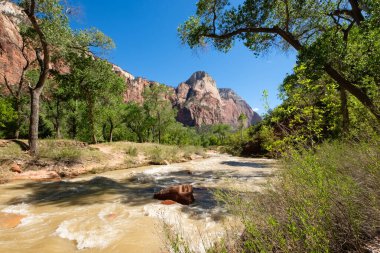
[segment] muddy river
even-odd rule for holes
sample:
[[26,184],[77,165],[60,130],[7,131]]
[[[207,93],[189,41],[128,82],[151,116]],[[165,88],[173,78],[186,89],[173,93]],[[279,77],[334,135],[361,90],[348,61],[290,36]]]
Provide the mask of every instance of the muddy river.
[[[165,247],[165,235],[162,231],[163,221],[185,235],[184,239],[189,241],[192,249],[196,252],[203,252],[211,243],[224,235],[225,228],[224,221],[228,214],[215,200],[212,193],[216,189],[238,189],[242,191],[257,191],[274,172],[275,164],[273,160],[234,157],[221,154],[211,154],[209,158],[184,163],[161,166],[149,166],[135,169],[121,170],[56,182],[29,182],[21,181],[0,185],[0,252],[38,252],[61,253],[78,252],[82,253],[93,252],[155,252],[169,252]],[[196,202],[189,206],[183,206],[179,204],[164,205],[159,201],[152,198],[154,193],[165,187],[179,184],[193,184]]]

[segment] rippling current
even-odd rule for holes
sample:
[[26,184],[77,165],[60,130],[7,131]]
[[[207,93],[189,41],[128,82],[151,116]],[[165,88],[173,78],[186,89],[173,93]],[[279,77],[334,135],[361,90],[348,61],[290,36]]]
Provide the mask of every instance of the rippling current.
[[[194,252],[204,252],[214,242],[224,236],[229,213],[214,200],[213,189],[233,189],[241,191],[257,191],[274,171],[275,165],[274,161],[266,159],[250,159],[214,154],[210,158],[165,166],[151,166],[133,169],[115,171],[58,182],[16,182],[0,185],[0,223],[8,217],[14,217],[21,220],[14,229],[0,225],[0,252],[41,252],[58,253],[81,252],[166,252],[165,243],[165,234],[161,231],[164,222],[183,235]],[[188,207],[177,204],[167,206],[152,198],[153,193],[167,186],[178,184],[193,184],[196,202]]]

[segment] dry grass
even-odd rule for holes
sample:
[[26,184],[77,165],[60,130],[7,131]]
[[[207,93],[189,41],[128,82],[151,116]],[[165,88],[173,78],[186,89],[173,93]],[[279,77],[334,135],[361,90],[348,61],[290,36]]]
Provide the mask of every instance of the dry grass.
[[127,161],[135,161],[138,156],[140,159],[144,159],[147,163],[161,165],[159,164],[174,163],[179,162],[191,159],[197,156],[206,157],[205,150],[201,147],[189,146],[185,146],[181,147],[177,146],[163,145],[151,143],[142,143],[120,142],[109,144],[116,152],[121,150],[125,153]]
[[72,164],[89,161],[99,162],[103,159],[105,159],[104,154],[97,149],[90,146],[85,143],[77,141],[69,140],[43,140],[39,142],[39,151],[38,158],[43,159],[52,160],[58,162],[62,162]]

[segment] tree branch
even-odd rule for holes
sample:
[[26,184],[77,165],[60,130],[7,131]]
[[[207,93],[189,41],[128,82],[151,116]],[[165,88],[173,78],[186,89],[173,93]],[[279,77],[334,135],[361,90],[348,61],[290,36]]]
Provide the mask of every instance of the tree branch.
[[202,36],[210,38],[219,39],[227,39],[243,33],[269,33],[276,34],[277,32],[278,31],[274,28],[241,28],[231,32],[219,35],[214,33],[202,35]]
[[[345,78],[335,69],[329,64],[325,64],[324,68],[326,72],[331,78],[337,82],[339,86],[346,90],[356,97],[361,103],[367,107],[380,123],[380,110],[375,105],[364,91]],[[241,28],[231,32],[224,34],[216,35],[218,34],[208,34],[204,35],[205,37],[219,39],[227,39],[240,34],[245,33],[270,33],[277,34],[281,37],[298,51],[300,51],[304,49],[303,45],[289,32],[283,30],[276,26],[272,28]]]
[[[35,11],[36,5],[35,0],[31,0],[29,7],[29,10],[24,10],[38,35],[40,42],[42,46],[43,54],[43,59],[41,62],[39,59],[40,67],[40,76],[38,81],[36,85],[33,89],[35,90],[39,89],[43,89],[42,88],[47,78],[49,73],[50,53],[47,40],[38,23],[37,19],[35,15]],[[38,51],[37,53],[37,57],[39,57]]]
[[3,75],[4,83],[6,86],[8,90],[14,98],[15,97],[16,97],[13,90],[10,85],[7,78],[6,78],[5,74]]
[[352,14],[354,19],[358,26],[359,25],[360,25],[362,21],[366,20],[365,19],[362,13],[362,11],[357,0],[349,0],[350,4],[352,8]]

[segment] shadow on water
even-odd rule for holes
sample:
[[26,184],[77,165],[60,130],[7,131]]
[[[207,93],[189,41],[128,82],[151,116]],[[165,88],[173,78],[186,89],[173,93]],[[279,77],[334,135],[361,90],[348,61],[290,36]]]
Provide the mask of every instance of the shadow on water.
[[250,167],[254,169],[267,168],[273,168],[273,164],[271,163],[262,163],[250,162],[246,162],[228,161],[223,161],[225,162],[221,162],[221,164],[230,166],[235,167]]
[[[193,184],[194,188],[194,196],[196,201],[188,207],[184,205],[181,210],[187,213],[194,214],[193,217],[201,217],[204,212],[211,212],[215,214],[220,208],[216,208],[221,205],[216,200],[212,190],[204,187],[198,187],[199,183],[212,181],[216,183],[227,178],[232,178],[240,180],[247,180],[252,177],[263,176],[269,176],[258,173],[249,176],[241,177],[236,173],[229,171],[214,171],[190,172],[186,170],[150,175],[142,173],[135,174],[134,176],[121,180],[116,180],[106,177],[99,176],[88,180],[76,181],[66,181],[42,183],[40,182],[30,182],[19,185],[10,186],[7,190],[11,191],[14,190],[31,189],[33,191],[28,195],[12,199],[8,204],[17,204],[24,203],[38,205],[52,205],[63,206],[91,205],[95,203],[104,203],[116,201],[129,206],[143,206],[150,203],[159,203],[159,201],[153,199],[153,194],[161,189],[171,185],[186,184]],[[223,190],[221,186],[217,190]]]

